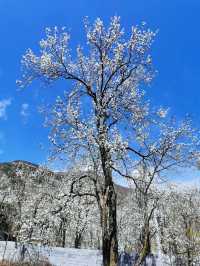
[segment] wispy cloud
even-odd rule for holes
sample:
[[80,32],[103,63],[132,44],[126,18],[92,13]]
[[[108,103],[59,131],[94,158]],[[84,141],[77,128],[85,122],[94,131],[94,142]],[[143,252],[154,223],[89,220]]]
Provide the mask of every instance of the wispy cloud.
[[25,103],[24,102],[21,106],[21,110],[20,113],[22,117],[27,118],[29,115],[29,104]]
[[2,99],[4,100],[0,100],[0,118],[3,119],[7,119],[7,107],[11,105],[11,99]]

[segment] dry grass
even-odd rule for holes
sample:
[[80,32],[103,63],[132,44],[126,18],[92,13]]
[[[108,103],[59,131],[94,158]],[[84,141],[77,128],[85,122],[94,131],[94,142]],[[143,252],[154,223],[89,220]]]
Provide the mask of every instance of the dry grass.
[[23,261],[25,262],[21,261],[15,262],[9,261],[3,260],[5,261],[0,261],[0,266],[54,266],[47,260],[40,260],[35,262],[33,261]]

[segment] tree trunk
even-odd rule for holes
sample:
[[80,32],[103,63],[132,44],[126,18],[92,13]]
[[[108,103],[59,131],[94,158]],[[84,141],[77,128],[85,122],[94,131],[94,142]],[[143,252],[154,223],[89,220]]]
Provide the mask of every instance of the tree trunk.
[[187,266],[191,266],[192,264],[193,259],[192,256],[192,251],[191,247],[189,243],[191,243],[192,243],[192,227],[190,219],[187,223],[187,218],[185,217],[183,217],[184,219],[186,234],[186,238],[187,236],[188,242],[190,242],[186,245],[187,261]]
[[192,258],[189,246],[187,249],[187,266],[191,266],[192,264]]
[[62,247],[64,248],[65,247],[66,239],[66,229],[63,229],[62,232]]
[[103,261],[103,266],[117,266],[118,262],[118,250],[117,227],[117,216],[116,214],[117,196],[115,192],[112,175],[112,169],[110,165],[112,161],[111,157],[110,150],[107,145],[108,136],[107,131],[107,127],[105,124],[105,113],[103,113],[103,117],[101,113],[97,121],[97,127],[99,131],[99,142],[100,144],[99,149],[101,157],[101,161],[104,178],[104,185],[103,189],[100,193],[99,198],[99,204],[101,220],[102,234],[102,239]]
[[118,255],[118,250],[117,231],[116,210],[116,195],[113,184],[111,186],[107,187],[106,193],[102,195],[101,196],[100,208],[101,212],[101,216],[102,236],[102,240],[103,260],[103,266],[115,266],[117,265]]
[[144,227],[141,240],[142,248],[141,252],[140,253],[140,258],[137,265],[141,265],[144,261],[147,256],[151,253],[151,242],[149,226],[147,223]]
[[82,248],[81,247],[82,237],[81,233],[76,233],[74,244],[74,247],[78,249]]

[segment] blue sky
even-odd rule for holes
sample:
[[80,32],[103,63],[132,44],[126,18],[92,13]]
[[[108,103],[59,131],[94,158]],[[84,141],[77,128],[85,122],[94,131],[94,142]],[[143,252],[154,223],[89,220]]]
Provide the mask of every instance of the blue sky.
[[[200,13],[200,0],[171,0],[167,1],[159,0],[81,0],[72,1],[62,0],[57,1],[51,0],[0,0],[0,91],[0,161],[7,161],[21,159],[39,163],[45,161],[48,155],[48,130],[42,127],[43,118],[37,111],[38,106],[44,103],[52,102],[55,96],[62,93],[62,88],[42,88],[36,84],[22,91],[16,87],[15,82],[20,76],[20,60],[23,53],[29,47],[37,51],[38,43],[43,36],[45,26],[65,26],[70,29],[72,40],[72,48],[79,43],[83,44],[84,38],[82,19],[87,15],[92,21],[97,17],[101,17],[107,22],[112,15],[120,15],[125,30],[129,30],[131,25],[146,21],[149,27],[154,30],[159,29],[152,51],[155,67],[158,71],[158,75],[148,90],[149,95],[155,104],[169,106],[178,117],[182,117],[186,113],[190,113],[193,117],[196,124],[200,127],[200,95],[199,91],[200,81]],[[40,144],[44,146],[42,150]]]

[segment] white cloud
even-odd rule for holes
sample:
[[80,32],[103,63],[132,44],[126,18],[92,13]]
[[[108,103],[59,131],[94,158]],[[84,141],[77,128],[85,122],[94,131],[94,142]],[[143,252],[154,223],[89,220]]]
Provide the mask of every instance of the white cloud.
[[29,110],[28,112],[29,108],[29,104],[25,103],[23,103],[21,107],[21,111],[20,112],[21,116],[25,117],[26,119],[29,115]]
[[7,112],[6,114],[7,108],[10,104],[11,106],[11,99],[4,99],[0,101],[0,118],[5,119],[7,119]]

